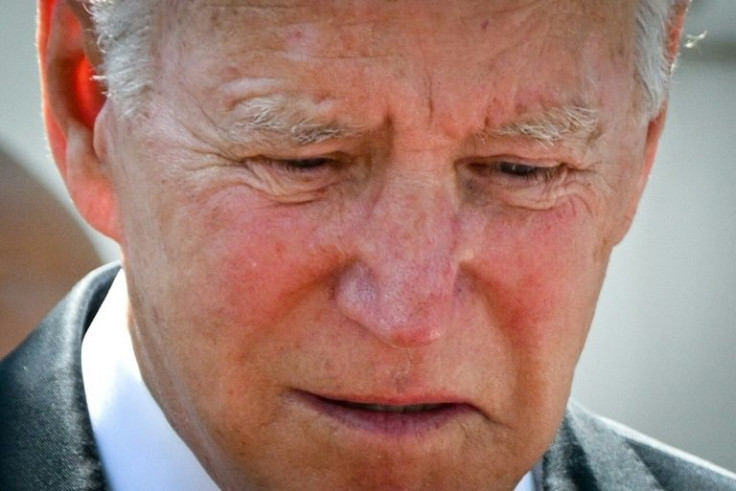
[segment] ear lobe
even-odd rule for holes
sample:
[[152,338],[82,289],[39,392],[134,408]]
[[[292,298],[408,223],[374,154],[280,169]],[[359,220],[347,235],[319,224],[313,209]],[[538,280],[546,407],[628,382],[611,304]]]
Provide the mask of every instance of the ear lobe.
[[650,121],[647,128],[647,132],[644,150],[644,159],[642,168],[639,173],[637,184],[635,203],[631,212],[631,219],[632,219],[647,183],[651,173],[656,157],[660,138],[662,134],[665,124],[667,112],[667,104],[665,103],[655,118]]
[[652,169],[656,156],[660,138],[664,129],[668,107],[666,101],[656,116],[648,123],[645,147],[644,177],[641,186],[643,187]]
[[43,110],[48,138],[56,162],[76,207],[88,223],[104,234],[118,241],[119,236],[115,195],[106,164],[106,158],[96,152],[94,143],[97,120],[106,101],[101,88],[93,77],[94,70],[89,60],[90,38],[93,34],[82,26],[89,23],[78,16],[84,9],[79,10],[79,5],[73,8],[72,3],[80,0],[40,0],[38,43],[42,88]]
[[65,159],[67,163],[64,179],[76,208],[88,223],[98,231],[120,243],[121,238],[118,215],[117,198],[107,165],[106,149],[107,145],[103,128],[105,124],[103,114],[107,110],[103,108],[93,131],[80,122],[72,121],[68,127]]
[[663,130],[666,118],[667,108],[666,103],[655,118],[650,121],[647,127],[647,131],[646,140],[644,144],[643,158],[641,166],[638,170],[636,185],[629,199],[628,205],[621,224],[614,240],[614,244],[620,243],[626,235],[631,226],[639,204],[653,167],[657,152],[659,140]]

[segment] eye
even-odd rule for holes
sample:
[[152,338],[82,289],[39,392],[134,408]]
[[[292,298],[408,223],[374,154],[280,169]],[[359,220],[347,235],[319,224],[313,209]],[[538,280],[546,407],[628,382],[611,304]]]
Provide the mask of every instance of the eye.
[[552,180],[560,174],[563,168],[561,164],[551,165],[533,165],[526,163],[522,163],[511,161],[490,161],[492,162],[472,163],[470,166],[474,174],[483,178],[498,179],[511,182],[518,182],[537,181],[546,182]]
[[233,171],[233,176],[242,183],[260,192],[265,196],[280,202],[293,204],[313,202],[326,197],[329,190],[341,185],[349,183],[354,173],[353,159],[341,153],[334,153],[329,155],[297,157],[286,155],[270,156],[258,155],[232,160],[236,165],[230,167]]
[[321,168],[335,165],[335,161],[327,158],[310,158],[307,159],[274,160],[274,163],[282,167],[288,171],[297,173],[314,171]]
[[[309,182],[319,181],[335,175],[339,174],[343,166],[343,162],[340,158],[326,157],[315,157],[291,159],[292,158],[279,158],[259,156],[245,159],[241,161],[244,166],[257,173],[267,173],[272,179],[280,179],[286,181]],[[260,174],[265,177],[266,174]]]
[[302,158],[286,158],[257,156],[240,160],[240,166],[247,171],[245,175],[251,185],[279,198],[303,199],[306,193],[320,193],[347,178],[346,170],[350,168],[349,161],[339,156],[325,156]]
[[511,162],[501,162],[496,164],[498,171],[509,176],[528,178],[532,177],[538,173],[545,170],[544,168]]

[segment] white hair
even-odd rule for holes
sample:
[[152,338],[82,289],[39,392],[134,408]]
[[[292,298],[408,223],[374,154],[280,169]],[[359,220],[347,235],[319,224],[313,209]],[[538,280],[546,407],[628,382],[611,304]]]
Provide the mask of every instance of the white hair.
[[[89,9],[98,38],[98,44],[104,58],[99,78],[106,86],[108,95],[116,105],[122,108],[124,113],[134,112],[153,85],[155,33],[156,17],[159,7],[163,0],[88,0]],[[645,116],[651,118],[658,113],[668,94],[670,78],[674,62],[666,46],[670,22],[677,6],[686,6],[690,0],[639,0],[636,16],[636,77],[642,89],[641,109]]]
[[130,114],[136,111],[145,95],[151,89],[153,80],[155,35],[156,14],[159,2],[155,0],[89,0],[87,5],[97,37],[97,44],[103,56],[102,66],[97,68],[99,72],[97,79],[103,82],[106,87],[107,95],[116,107],[120,108],[124,114]]
[[670,26],[678,7],[684,8],[689,4],[689,0],[639,0],[636,16],[636,76],[642,90],[643,113],[650,118],[654,117],[660,110],[668,95],[671,76],[675,61],[674,54],[670,53],[667,45]]

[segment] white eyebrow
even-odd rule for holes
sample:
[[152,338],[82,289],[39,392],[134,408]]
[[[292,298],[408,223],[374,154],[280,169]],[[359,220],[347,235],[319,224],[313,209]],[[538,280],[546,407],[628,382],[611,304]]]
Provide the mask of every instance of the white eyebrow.
[[251,141],[268,142],[276,140],[283,141],[296,145],[316,144],[333,139],[355,136],[360,133],[360,128],[353,125],[344,124],[326,114],[325,105],[308,100],[281,95],[275,95],[251,98],[238,103],[235,122],[225,129],[226,135],[231,139],[240,141],[245,138]]
[[[226,128],[221,129],[229,139],[240,142],[245,140],[266,143],[277,141],[300,146],[322,143],[333,139],[355,137],[363,132],[361,127],[343,123],[334,118],[328,117],[327,104],[284,94],[248,98],[238,103],[234,122]],[[594,140],[600,133],[600,124],[597,111],[585,106],[574,105],[548,109],[538,114],[529,115],[516,121],[483,130],[478,136],[482,138],[495,137],[519,137],[532,139],[546,145],[550,145],[566,138],[573,138],[586,141]]]
[[578,105],[549,109],[540,114],[531,116],[516,122],[512,122],[483,132],[485,136],[510,137],[522,137],[534,139],[543,144],[548,145],[570,137],[585,140],[595,139],[600,134],[600,123],[597,111],[591,108]]

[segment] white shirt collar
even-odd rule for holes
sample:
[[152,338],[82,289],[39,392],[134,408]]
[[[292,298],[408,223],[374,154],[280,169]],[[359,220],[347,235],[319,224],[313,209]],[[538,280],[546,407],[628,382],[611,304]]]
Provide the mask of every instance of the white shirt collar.
[[83,339],[82,352],[82,372],[87,402],[94,436],[110,487],[116,491],[138,491],[142,489],[196,491],[219,490],[191,451],[173,429],[143,382],[134,352],[127,323],[128,313],[128,298],[125,277],[121,270]]
[[[116,491],[138,491],[142,489],[189,491],[215,491],[219,489],[184,442],[175,432],[143,382],[133,348],[127,322],[128,314],[128,298],[125,277],[121,269],[84,337],[82,347],[82,371],[87,403],[95,439],[110,488]],[[536,491],[531,471],[525,475],[514,491]]]

